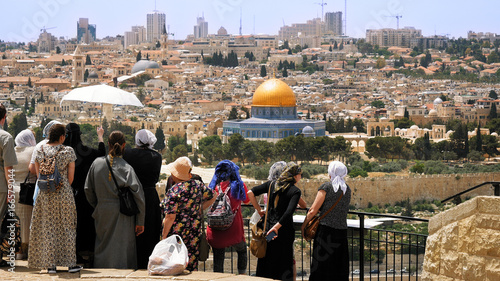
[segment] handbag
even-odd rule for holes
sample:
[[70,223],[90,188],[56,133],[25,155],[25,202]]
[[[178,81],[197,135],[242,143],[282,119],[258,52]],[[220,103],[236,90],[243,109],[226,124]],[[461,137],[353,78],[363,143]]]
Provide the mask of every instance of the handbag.
[[118,184],[115,177],[111,166],[109,161],[107,157],[105,157],[107,164],[115,184],[118,190],[118,192],[120,203],[120,212],[125,215],[128,216],[133,216],[138,214],[139,210],[136,203],[133,195],[132,192],[128,186],[122,187],[118,186]]
[[251,232],[252,236],[250,243],[250,250],[253,255],[258,258],[264,258],[266,254],[267,247],[266,232],[266,228],[267,218],[269,207],[269,195],[271,188],[269,188],[268,193],[268,199],[264,221],[262,221],[263,218],[260,219],[258,223],[254,224],[251,228]]
[[19,197],[18,203],[22,204],[27,205],[33,206],[34,201],[33,200],[33,196],[35,191],[36,183],[27,182],[28,179],[30,175],[30,173],[29,172],[23,183],[20,184],[20,188]]
[[208,259],[210,250],[210,246],[208,243],[206,236],[205,226],[204,221],[204,217],[202,208],[200,208],[202,225],[202,233],[200,237],[199,254],[199,261],[205,261]]
[[318,229],[320,220],[324,218],[330,211],[332,211],[339,202],[343,196],[343,191],[340,196],[337,200],[328,211],[324,213],[321,217],[317,215],[312,218],[306,225],[304,229],[304,239],[309,242],[310,241],[316,236],[317,230]]

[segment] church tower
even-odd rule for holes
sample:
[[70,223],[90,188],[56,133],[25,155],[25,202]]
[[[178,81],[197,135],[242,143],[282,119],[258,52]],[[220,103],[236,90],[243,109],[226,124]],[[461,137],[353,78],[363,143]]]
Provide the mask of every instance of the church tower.
[[77,46],[73,55],[73,65],[72,82],[72,86],[75,87],[79,84],[83,82],[84,82],[84,73],[85,71],[84,56],[81,52],[79,48],[79,46]]

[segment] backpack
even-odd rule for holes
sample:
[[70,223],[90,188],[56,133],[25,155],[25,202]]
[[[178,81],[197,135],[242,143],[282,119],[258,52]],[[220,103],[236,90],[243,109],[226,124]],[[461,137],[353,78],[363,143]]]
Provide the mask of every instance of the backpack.
[[219,184],[219,193],[215,201],[209,209],[207,213],[207,222],[209,227],[213,230],[225,230],[232,226],[233,221],[238,209],[233,213],[231,206],[230,200],[227,193],[230,189],[229,185],[225,192],[223,192]]
[[43,148],[42,144],[41,149],[43,154],[43,158],[39,166],[38,187],[39,185],[40,190],[47,191],[56,191],[60,189],[63,184],[62,177],[58,170],[56,158],[59,153],[64,147],[62,145],[53,157],[46,157]]

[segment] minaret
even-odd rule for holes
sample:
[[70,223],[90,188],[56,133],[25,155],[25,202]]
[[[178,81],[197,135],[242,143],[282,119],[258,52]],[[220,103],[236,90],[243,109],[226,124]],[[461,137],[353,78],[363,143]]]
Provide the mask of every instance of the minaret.
[[72,82],[72,86],[75,87],[79,84],[83,82],[84,82],[84,73],[85,71],[84,56],[81,52],[79,48],[79,46],[77,46],[73,55],[73,65]]

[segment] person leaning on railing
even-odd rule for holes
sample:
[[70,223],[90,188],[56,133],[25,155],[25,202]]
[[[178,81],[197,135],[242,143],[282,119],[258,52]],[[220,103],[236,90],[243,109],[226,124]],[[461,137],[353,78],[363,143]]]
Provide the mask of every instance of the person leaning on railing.
[[334,161],[329,164],[328,170],[330,181],[321,185],[318,190],[317,196],[307,214],[302,229],[302,235],[304,235],[304,227],[318,212],[322,215],[330,209],[337,201],[341,197],[336,206],[321,220],[314,240],[311,267],[311,272],[309,280],[348,280],[349,276],[349,261],[347,231],[347,217],[351,196],[351,190],[345,182],[344,178],[347,174],[347,167],[342,163],[338,161]]
[[256,276],[270,278],[281,280],[293,280],[293,243],[295,239],[295,231],[293,227],[293,214],[299,201],[301,194],[301,190],[294,185],[301,179],[301,170],[300,166],[293,162],[289,162],[277,181],[269,181],[261,185],[255,187],[247,193],[251,203],[261,216],[265,216],[265,211],[262,210],[255,197],[269,192],[269,206],[266,225],[266,235],[270,235],[273,231],[276,235],[272,241],[268,242],[265,257],[258,259]]

